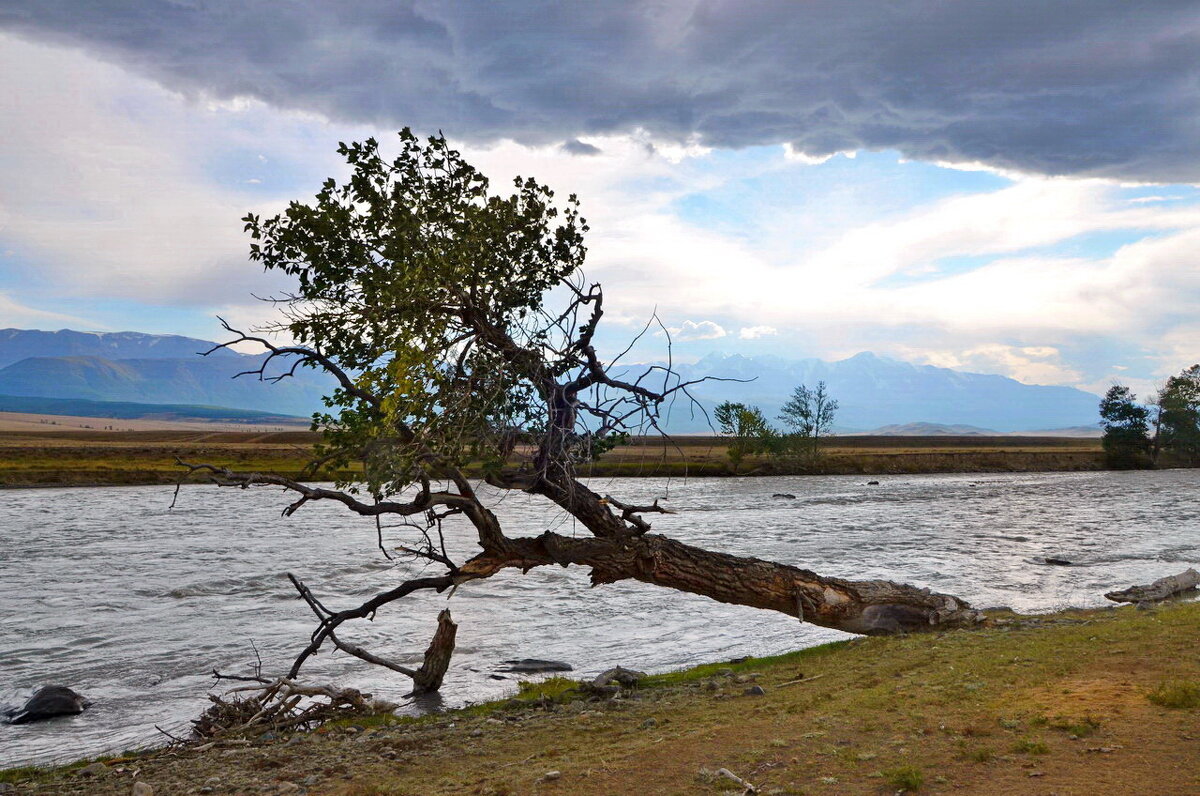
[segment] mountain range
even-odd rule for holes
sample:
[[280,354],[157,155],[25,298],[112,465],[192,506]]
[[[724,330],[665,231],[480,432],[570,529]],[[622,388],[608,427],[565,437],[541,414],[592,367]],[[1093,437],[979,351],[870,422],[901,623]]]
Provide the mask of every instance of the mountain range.
[[[772,420],[797,385],[823,382],[840,405],[834,426],[842,434],[921,422],[949,426],[974,426],[983,431],[1012,432],[1085,426],[1094,428],[1099,397],[1071,387],[1028,385],[1009,378],[908,363],[864,352],[840,361],[712,354],[692,364],[675,365],[683,379],[713,376],[732,381],[710,381],[697,385],[692,392],[709,412],[720,401],[730,400],[758,406]],[[238,372],[258,368],[263,357],[222,349],[205,358],[197,353],[211,349],[214,343],[187,337],[130,332],[104,333],[0,329],[0,395],[145,403],[204,405],[304,416],[322,408],[321,397],[334,386],[331,378],[307,368],[277,383],[266,383],[251,375],[233,379]],[[703,413],[691,412],[685,401],[675,401],[665,428],[676,433],[703,433],[710,430]]]
[[[1030,385],[1003,376],[965,372],[932,366],[914,364],[864,352],[843,360],[830,362],[818,359],[789,360],[770,356],[753,357],[712,354],[690,365],[675,366],[686,380],[707,375],[740,381],[710,381],[696,386],[692,393],[708,407],[727,399],[758,406],[773,421],[796,386],[824,381],[830,394],[840,403],[834,423],[837,431],[847,433],[916,422],[969,426],[1004,432],[1023,431],[1094,425],[1097,419],[1099,396],[1071,387]],[[701,431],[708,428],[703,418],[677,417],[687,414],[687,408],[678,404],[670,425],[678,431]]]
[[322,406],[321,397],[334,386],[331,378],[307,368],[277,383],[264,382],[252,375],[233,378],[240,372],[259,368],[263,355],[248,355],[221,349],[206,357],[198,354],[214,347],[212,342],[172,335],[151,335],[134,332],[88,333],[65,330],[54,332],[0,329],[0,395],[153,404],[187,404],[261,411],[277,415],[309,416]]

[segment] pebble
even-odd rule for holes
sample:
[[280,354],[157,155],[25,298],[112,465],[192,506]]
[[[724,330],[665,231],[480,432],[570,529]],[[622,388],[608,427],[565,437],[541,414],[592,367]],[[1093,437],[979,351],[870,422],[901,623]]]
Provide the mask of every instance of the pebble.
[[480,737],[484,735],[484,731],[482,729],[476,728],[469,733],[470,737],[476,738]]
[[543,781],[552,781],[557,780],[561,778],[561,772],[557,770],[552,770],[545,773],[543,777]]
[[292,793],[300,790],[300,786],[293,782],[284,781],[279,783],[276,789],[277,793]]
[[132,789],[131,796],[153,796],[154,792],[153,788],[149,783],[142,781],[134,782]]
[[722,668],[717,671],[717,675],[723,677],[732,677],[734,673],[732,669],[728,668]]
[[648,718],[642,722],[641,727],[645,729],[657,727],[658,723],[656,719],[652,717]]
[[758,685],[754,685],[744,691],[744,694],[748,696],[758,696],[765,695],[765,689]]

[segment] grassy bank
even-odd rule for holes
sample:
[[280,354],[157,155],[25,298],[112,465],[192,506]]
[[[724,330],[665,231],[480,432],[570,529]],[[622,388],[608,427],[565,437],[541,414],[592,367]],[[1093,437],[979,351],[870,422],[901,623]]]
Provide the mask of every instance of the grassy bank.
[[[802,466],[765,458],[750,458],[734,473],[721,440],[711,437],[681,437],[667,445],[656,439],[618,448],[585,470],[592,476],[699,476],[815,474],[854,474],[873,475],[946,472],[1021,472],[1101,469],[1104,463],[1098,441],[1085,439],[945,437],[913,438],[879,437],[838,437],[817,466]],[[256,432],[158,431],[111,432],[80,430],[0,433],[0,486],[39,486],[173,484],[180,476],[175,457],[231,466],[236,469],[297,475],[308,459],[316,435],[305,432],[260,433]]]
[[[715,664],[654,678],[623,700],[580,702],[565,680],[525,689],[521,698],[417,720],[375,719],[303,735],[165,751],[112,761],[84,775],[83,764],[52,771],[9,771],[0,776],[22,793],[129,794],[136,774],[158,793],[299,793],[365,796],[372,794],[690,794],[734,791],[734,783],[716,772],[724,768],[771,794],[923,793],[1010,794],[1195,794],[1200,787],[1200,602],[1142,610],[1073,611],[1030,619],[999,615],[991,628],[934,635],[863,639],[733,664]],[[746,694],[754,684],[762,687],[762,695]]]

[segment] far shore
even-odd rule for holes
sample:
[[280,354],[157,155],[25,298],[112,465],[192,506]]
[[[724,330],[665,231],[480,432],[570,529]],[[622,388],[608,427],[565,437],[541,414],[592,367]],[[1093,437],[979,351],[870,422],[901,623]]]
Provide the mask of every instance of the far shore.
[[[1105,466],[1099,439],[1065,437],[969,436],[906,437],[898,436],[843,436],[831,438],[817,464],[750,456],[736,469],[730,463],[723,439],[712,436],[683,436],[664,441],[659,438],[640,438],[579,469],[583,477],[715,477],[789,475],[852,475],[875,476],[929,473],[988,473],[1104,470]],[[184,472],[175,459],[209,463],[243,471],[266,472],[298,478],[319,435],[305,430],[229,429],[222,427],[167,427],[124,431],[67,427],[49,429],[0,430],[0,488],[176,484]],[[324,479],[354,473],[322,473]]]

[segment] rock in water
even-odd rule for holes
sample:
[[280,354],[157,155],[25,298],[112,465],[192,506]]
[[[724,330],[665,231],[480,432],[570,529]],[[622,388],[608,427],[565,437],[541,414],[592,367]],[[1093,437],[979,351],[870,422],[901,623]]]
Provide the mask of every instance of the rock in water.
[[10,714],[9,723],[14,724],[22,724],[67,715],[81,714],[91,703],[79,694],[64,686],[48,686],[40,689],[30,698],[22,708]]
[[521,659],[519,660],[508,660],[503,662],[506,666],[499,671],[518,673],[536,673],[566,671],[572,671],[573,667],[569,664],[558,661],[535,659]]
[[1068,560],[1056,557],[1047,557],[1042,560],[1048,565],[1061,566],[1073,566],[1073,562]]

